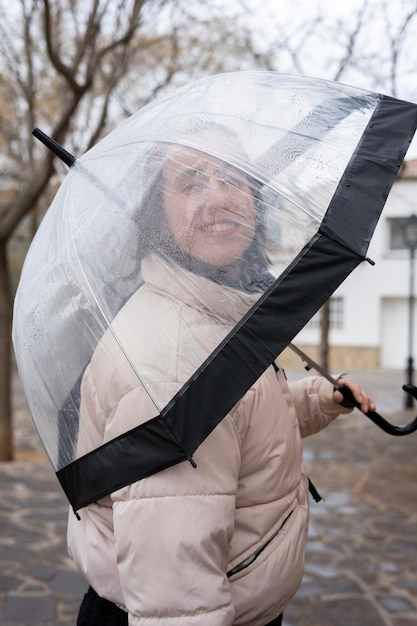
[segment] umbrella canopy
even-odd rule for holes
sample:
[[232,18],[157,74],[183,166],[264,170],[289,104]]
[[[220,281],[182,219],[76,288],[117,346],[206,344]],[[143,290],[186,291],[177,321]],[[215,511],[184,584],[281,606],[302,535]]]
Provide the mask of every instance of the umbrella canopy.
[[[40,226],[27,255],[15,301],[13,335],[18,368],[32,416],[47,453],[74,510],[135,481],[183,460],[191,460],[194,451],[355,267],[365,259],[369,242],[388,194],[416,128],[417,105],[328,81],[268,72],[236,72],[203,79],[158,100],[133,115],[79,159],[75,161]],[[90,359],[100,350],[128,384],[142,390],[148,400],[143,414],[120,416],[116,436],[99,444],[84,431],[80,418],[81,382]],[[210,324],[190,323],[179,352],[150,285],[158,275],[160,291],[215,322],[216,333]],[[172,379],[171,355],[180,359],[181,375],[169,386],[158,384]],[[180,324],[184,310],[174,306]]]

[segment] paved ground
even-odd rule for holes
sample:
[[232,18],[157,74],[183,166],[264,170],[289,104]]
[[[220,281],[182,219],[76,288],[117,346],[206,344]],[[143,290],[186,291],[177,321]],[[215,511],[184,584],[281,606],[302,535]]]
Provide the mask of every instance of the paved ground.
[[[384,433],[356,411],[354,416],[340,419],[325,431],[305,442],[305,459],[311,478],[326,501],[312,504],[310,534],[304,580],[300,590],[285,614],[284,626],[417,626],[417,433],[406,437],[395,438]],[[14,398],[15,432],[18,460],[9,464],[0,464],[0,625],[5,626],[66,626],[75,624],[77,609],[86,586],[66,555],[65,538],[67,504],[52,470],[45,459],[27,412],[19,387],[16,382]],[[397,423],[409,422],[414,412],[403,412],[402,372],[381,371],[377,372],[357,372],[354,376],[373,392],[381,413]]]

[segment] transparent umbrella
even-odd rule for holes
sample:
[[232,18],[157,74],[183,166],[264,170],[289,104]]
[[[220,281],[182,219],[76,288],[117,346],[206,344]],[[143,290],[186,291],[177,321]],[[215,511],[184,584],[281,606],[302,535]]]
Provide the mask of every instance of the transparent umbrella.
[[[193,452],[287,345],[353,269],[366,258],[369,242],[388,194],[415,130],[417,105],[328,81],[268,72],[239,72],[204,78],[150,104],[125,121],[82,157],[68,160],[71,168],[40,226],[27,255],[15,301],[13,335],[18,368],[32,416],[50,461],[75,511],[122,486],[192,457]],[[107,406],[96,429],[87,427],[83,389],[93,367],[102,372]],[[123,411],[123,397],[133,393],[138,411]]]

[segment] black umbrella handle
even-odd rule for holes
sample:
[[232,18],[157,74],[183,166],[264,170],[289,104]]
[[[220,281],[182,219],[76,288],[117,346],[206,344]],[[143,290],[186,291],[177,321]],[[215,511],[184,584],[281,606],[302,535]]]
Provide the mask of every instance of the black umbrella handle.
[[[417,416],[409,423],[403,426],[396,426],[391,424],[375,411],[368,411],[365,415],[378,426],[387,433],[394,436],[402,436],[410,434],[417,430]],[[355,399],[351,390],[343,384],[342,384],[337,387],[348,403],[360,409],[360,404]],[[404,391],[405,391],[417,399],[417,387],[407,384],[402,387]]]

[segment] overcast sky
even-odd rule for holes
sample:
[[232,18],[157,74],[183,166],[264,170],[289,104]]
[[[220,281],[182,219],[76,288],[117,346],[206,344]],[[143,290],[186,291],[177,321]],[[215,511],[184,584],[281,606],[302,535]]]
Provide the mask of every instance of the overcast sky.
[[[388,48],[387,35],[382,25],[382,7],[384,0],[256,0],[251,0],[248,4],[251,10],[250,20],[253,26],[273,38],[277,23],[292,24],[296,21],[312,19],[320,13],[330,20],[341,20],[348,26],[353,25],[355,13],[367,2],[369,14],[362,44],[366,55],[368,42],[372,42],[373,50],[383,51]],[[417,17],[415,17],[409,29],[405,46],[401,50],[397,97],[401,99],[417,102],[417,26]],[[325,52],[341,38],[335,33],[334,41],[318,40],[303,60],[307,75],[330,79],[328,73],[329,69],[319,63],[325,58]],[[417,9],[417,0],[386,0],[386,8],[392,28],[391,34],[397,32],[396,27],[406,11]],[[360,88],[374,90],[370,83],[373,76],[352,72],[345,75],[342,81]],[[407,154],[407,158],[417,158],[417,138],[415,138]],[[381,84],[377,90],[388,95],[392,95],[388,84]]]

